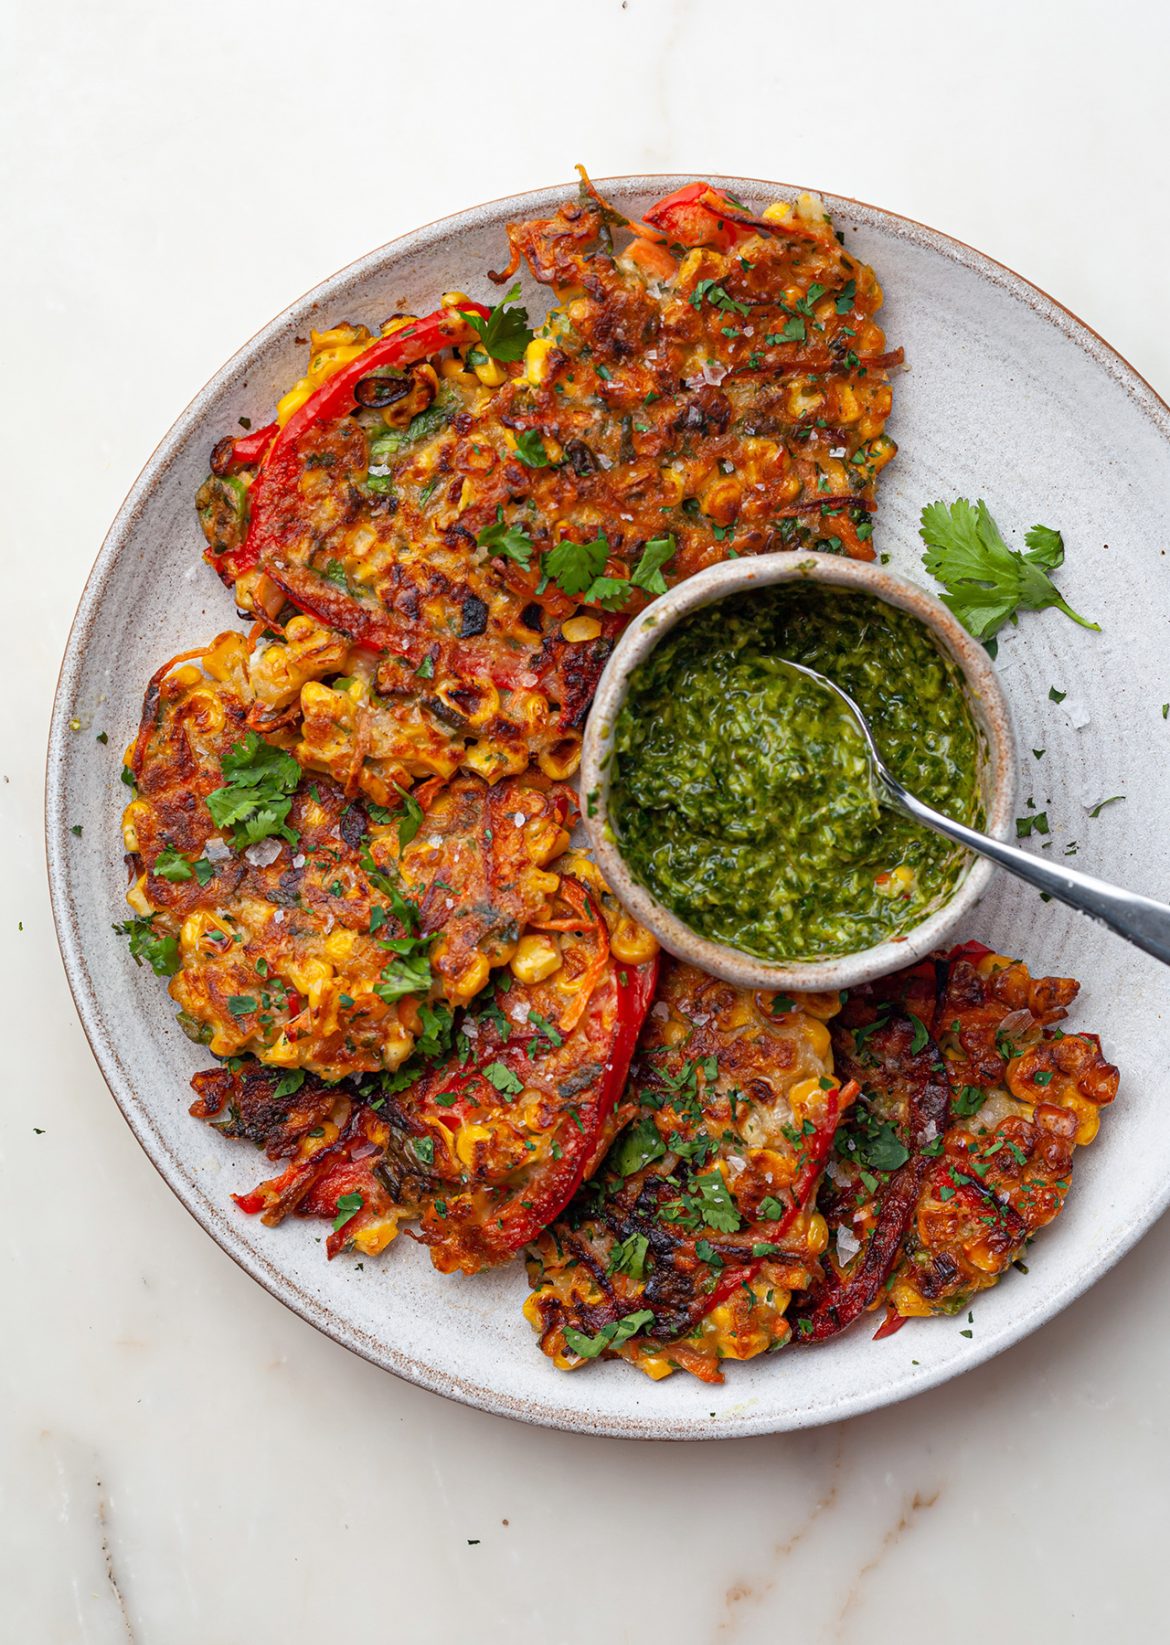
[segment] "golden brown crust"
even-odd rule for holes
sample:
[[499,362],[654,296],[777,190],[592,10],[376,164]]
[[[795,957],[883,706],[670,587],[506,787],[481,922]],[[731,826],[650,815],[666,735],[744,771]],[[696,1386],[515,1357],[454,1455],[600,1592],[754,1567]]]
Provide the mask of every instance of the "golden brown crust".
[[[1071,1184],[1074,1148],[1095,1136],[1101,1108],[1117,1093],[1118,1071],[1104,1059],[1095,1034],[1064,1034],[1058,1027],[1080,987],[1072,978],[1032,977],[1025,965],[972,943],[854,991],[833,1029],[835,1059],[858,1075],[863,1091],[841,1135],[819,1201],[830,1226],[829,1283],[842,1291],[865,1263],[894,1183],[916,1166],[916,1194],[869,1303],[888,1302],[891,1324],[904,1317],[956,1312],[1019,1260],[1028,1241],[1060,1212]],[[883,1061],[884,1024],[899,1019],[915,1026],[915,1047],[927,1049],[950,1088],[949,1116],[928,1138],[910,1136],[900,1083],[904,1060]],[[816,1297],[802,1300],[805,1317],[812,1318]]]
[[664,961],[659,990],[642,1038],[621,1117],[627,1122],[596,1181],[583,1190],[570,1214],[539,1236],[529,1260],[533,1292],[524,1308],[546,1352],[561,1369],[573,1369],[596,1357],[623,1357],[656,1378],[682,1368],[707,1381],[721,1381],[720,1360],[749,1357],[782,1345],[790,1333],[784,1316],[790,1292],[808,1284],[823,1245],[823,1224],[814,1212],[815,1188],[841,1106],[849,1099],[831,1076],[828,1032],[821,1018],[835,1010],[835,997],[810,997],[814,1011],[778,1008],[774,997],[746,994],[678,962]]
[[[221,1057],[251,1053],[282,1068],[309,1069],[329,1079],[399,1066],[426,1028],[419,1005],[465,1004],[514,953],[524,927],[551,908],[560,880],[543,866],[565,849],[576,810],[570,789],[539,776],[512,778],[491,787],[472,775],[457,777],[439,792],[427,792],[411,839],[400,845],[401,812],[372,811],[329,779],[303,771],[291,795],[286,832],[246,847],[234,848],[208,809],[207,796],[225,784],[223,761],[269,712],[252,692],[246,647],[239,636],[221,636],[204,659],[222,678],[189,664],[153,680],[130,765],[138,788],[125,819],[134,908],[151,919],[154,936],[175,938],[178,967],[169,986],[186,1029]],[[418,955],[418,938],[433,938],[414,987],[387,986],[401,943]],[[271,748],[299,748],[299,726],[283,714],[281,728],[263,742]],[[413,907],[407,925],[401,899]]]
[[[638,235],[621,250],[613,246],[605,208],[592,199],[509,231],[539,281],[552,286],[557,304],[523,361],[499,368],[475,345],[414,371],[421,414],[404,427],[398,402],[383,414],[365,408],[302,432],[288,454],[292,477],[266,515],[260,566],[241,577],[236,598],[274,614],[283,599],[386,655],[378,677],[391,742],[427,710],[451,726],[452,770],[482,725],[477,771],[489,778],[536,757],[548,775],[568,775],[579,727],[616,633],[648,596],[628,582],[648,541],[670,538],[674,548],[664,576],[675,581],[727,555],[809,546],[871,559],[870,522],[877,474],[895,451],[883,430],[891,398],[883,333],[873,319],[882,295],[871,270],[844,250],[823,213],[809,207],[798,227],[759,223],[732,249],[669,247]],[[544,570],[541,558],[563,540],[584,543],[605,537],[608,594],[564,593]],[[213,562],[242,539],[248,471],[233,478],[240,522],[233,538],[211,493],[201,505]],[[520,535],[519,560],[504,558],[489,532],[504,525]]]

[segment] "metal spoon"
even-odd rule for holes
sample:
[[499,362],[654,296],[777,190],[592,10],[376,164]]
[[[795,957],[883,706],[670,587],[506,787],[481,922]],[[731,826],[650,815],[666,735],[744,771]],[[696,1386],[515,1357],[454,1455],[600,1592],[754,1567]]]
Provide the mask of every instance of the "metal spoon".
[[1111,929],[1136,947],[1170,965],[1170,907],[1067,867],[1057,866],[945,816],[906,790],[885,764],[863,713],[849,694],[829,678],[807,666],[785,659],[786,665],[834,694],[850,712],[866,743],[877,799],[920,823],[992,861],[1042,891]]

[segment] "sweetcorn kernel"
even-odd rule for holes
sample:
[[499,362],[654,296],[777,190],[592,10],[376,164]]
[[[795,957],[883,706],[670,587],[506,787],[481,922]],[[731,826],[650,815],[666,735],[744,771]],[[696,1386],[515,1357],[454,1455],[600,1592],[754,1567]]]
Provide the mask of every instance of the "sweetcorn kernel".
[[648,931],[627,915],[622,915],[610,936],[611,950],[617,959],[625,964],[636,965],[648,962],[658,952],[659,946],[657,939]]
[[603,627],[597,618],[589,616],[576,616],[566,620],[562,625],[562,636],[570,643],[580,643],[595,640],[601,633]]
[[544,980],[559,970],[563,962],[560,951],[550,936],[538,933],[530,933],[521,937],[510,963],[510,969],[520,982],[534,984]]
[[538,384],[544,380],[548,370],[548,357],[555,345],[550,338],[535,337],[527,346],[524,358],[524,376],[529,383]]
[[356,940],[356,933],[346,929],[337,929],[332,932],[325,941],[325,952],[329,960],[336,965],[345,961],[353,950]]
[[153,907],[147,898],[145,890],[146,880],[146,875],[142,874],[135,882],[126,895],[126,901],[136,914],[142,916],[149,916],[153,911]]
[[127,852],[134,853],[139,850],[138,825],[149,813],[150,807],[143,801],[133,801],[125,808],[122,824],[123,840]]

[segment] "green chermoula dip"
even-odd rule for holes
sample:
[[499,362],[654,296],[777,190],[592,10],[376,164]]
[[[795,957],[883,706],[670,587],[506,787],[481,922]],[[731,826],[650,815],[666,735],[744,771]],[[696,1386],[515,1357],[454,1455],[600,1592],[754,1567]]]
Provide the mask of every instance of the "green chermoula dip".
[[633,674],[615,729],[609,798],[610,826],[634,876],[697,933],[769,961],[803,961],[857,952],[916,926],[952,890],[966,856],[945,839],[876,803],[862,736],[846,710],[829,692],[785,666],[785,658],[808,665],[840,684],[861,706],[887,763],[908,789],[950,816],[977,825],[982,815],[977,776],[979,742],[957,669],[918,620],[874,597],[805,583],[783,585],[726,600],[683,619]]

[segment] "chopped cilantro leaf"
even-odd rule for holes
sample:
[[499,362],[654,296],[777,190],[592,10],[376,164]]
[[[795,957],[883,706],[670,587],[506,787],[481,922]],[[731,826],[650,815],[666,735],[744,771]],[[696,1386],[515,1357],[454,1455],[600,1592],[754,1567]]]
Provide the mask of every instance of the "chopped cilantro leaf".
[[611,1255],[608,1267],[608,1272],[624,1272],[637,1282],[645,1278],[645,1265],[649,1244],[647,1236],[634,1232],[615,1246]]
[[648,1325],[653,1323],[654,1315],[651,1309],[643,1309],[630,1314],[601,1328],[594,1336],[588,1337],[572,1326],[564,1326],[564,1335],[567,1346],[578,1356],[588,1359],[596,1358],[606,1348],[619,1346]]
[[397,833],[399,848],[403,849],[415,838],[422,824],[424,815],[421,805],[413,795],[395,782],[394,787],[403,800],[403,806],[398,820]]
[[180,960],[177,939],[172,935],[159,935],[154,932],[153,915],[131,919],[113,926],[115,933],[126,936],[129,940],[129,952],[139,967],[145,959],[158,976],[172,976],[179,970]]
[[595,580],[602,576],[609,552],[609,544],[604,534],[599,534],[592,542],[582,544],[566,539],[543,556],[543,567],[548,577],[557,583],[565,594],[571,596],[585,594]]
[[1090,808],[1089,813],[1090,818],[1095,819],[1105,807],[1117,802],[1125,800],[1126,796],[1122,795],[1114,795],[1099,802]]
[[502,505],[497,505],[496,522],[482,529],[476,536],[477,545],[487,549],[490,554],[510,559],[525,567],[529,564],[533,550],[533,540],[518,526],[508,525],[504,522]]
[[180,853],[172,847],[166,846],[159,853],[155,861],[153,872],[160,877],[172,883],[187,881],[193,877],[192,864]]
[[527,430],[516,436],[516,454],[522,463],[532,469],[544,468],[550,465],[550,459],[538,430]]
[[356,1191],[340,1195],[336,1202],[336,1208],[337,1214],[333,1223],[334,1232],[340,1231],[363,1207],[364,1203],[363,1195]]
[[526,307],[519,305],[512,307],[506,305],[515,304],[521,293],[520,284],[516,283],[508,291],[500,303],[494,307],[486,318],[469,311],[462,311],[466,320],[478,334],[482,347],[491,358],[504,363],[519,361],[533,337]]
[[483,1076],[496,1090],[505,1095],[517,1095],[523,1090],[523,1082],[501,1062],[496,1059],[482,1070]]
[[206,805],[218,827],[232,830],[231,842],[238,850],[278,834],[294,844],[300,836],[286,824],[294,793],[302,771],[292,755],[263,740],[255,731],[250,731],[222,757],[221,766],[226,785],[206,795]]
[[666,1146],[652,1119],[647,1117],[640,1120],[625,1131],[614,1146],[610,1159],[611,1166],[623,1177],[631,1176],[652,1161],[665,1156]]
[[675,554],[677,546],[673,533],[646,542],[641,556],[631,575],[631,582],[633,586],[655,595],[667,593],[667,585],[661,569]]

